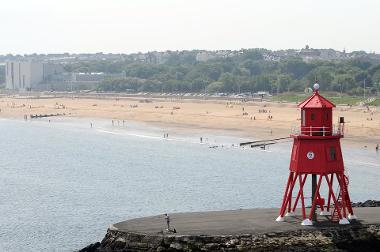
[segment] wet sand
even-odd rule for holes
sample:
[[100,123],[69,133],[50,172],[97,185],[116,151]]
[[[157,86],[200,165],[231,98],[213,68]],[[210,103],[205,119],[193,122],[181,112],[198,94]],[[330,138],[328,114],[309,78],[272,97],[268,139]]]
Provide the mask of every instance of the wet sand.
[[[136,97],[132,98],[114,98],[110,97],[90,98],[86,97],[76,98],[62,97],[58,98],[52,97],[36,97],[14,96],[14,97],[0,97],[0,117],[23,119],[24,115],[39,114],[63,114],[67,117],[98,118],[113,120],[128,120],[151,123],[175,128],[179,131],[188,131],[194,129],[232,130],[244,137],[255,139],[268,139],[287,136],[292,132],[292,128],[300,126],[300,113],[295,103],[257,102],[246,102],[222,100],[202,100],[169,98],[149,99]],[[344,116],[346,121],[344,143],[361,147],[374,148],[380,141],[380,113],[374,108],[338,106],[333,112],[337,122],[339,116]],[[54,120],[54,116],[48,119]]]

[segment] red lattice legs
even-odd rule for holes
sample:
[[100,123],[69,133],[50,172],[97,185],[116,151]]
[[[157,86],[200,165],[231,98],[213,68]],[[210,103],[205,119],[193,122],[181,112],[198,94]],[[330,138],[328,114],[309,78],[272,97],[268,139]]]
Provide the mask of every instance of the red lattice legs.
[[[356,217],[353,212],[349,195],[346,181],[343,173],[327,174],[320,174],[313,199],[311,209],[307,216],[305,205],[305,201],[303,189],[308,175],[295,172],[290,172],[286,186],[280,211],[279,216],[275,221],[284,221],[284,216],[289,216],[293,215],[300,200],[302,205],[301,207],[303,222],[302,220],[302,225],[313,225],[311,219],[316,208],[319,206],[321,210],[321,215],[330,215],[331,202],[334,203],[337,215],[340,224],[349,224],[348,220],[346,219],[348,210],[348,219],[355,219]],[[328,186],[328,198],[326,212],[323,203],[321,199],[320,190],[323,177],[325,178]],[[334,193],[333,186],[333,182],[334,176],[335,176],[341,189],[340,194],[342,197],[342,204],[338,201],[337,197]],[[294,187],[297,182],[298,179],[299,190],[293,204],[292,197]]]
[[[338,181],[341,189],[340,192],[342,196],[342,200],[343,216],[345,218],[352,219],[356,219],[356,217],[353,213],[350,197],[349,195],[347,183],[345,175],[342,173],[338,173],[340,174],[337,174]],[[346,210],[346,208],[349,214],[347,216]],[[344,221],[347,222],[349,221]]]
[[340,220],[342,219],[341,210],[339,206],[338,202],[333,192],[332,184],[332,180],[330,181],[327,174],[326,176],[325,174],[325,178],[327,183],[329,187],[329,190],[332,192],[331,195],[332,198],[336,209],[337,209],[338,216]]
[[316,207],[317,200],[320,201],[319,196],[318,198],[319,194],[319,191],[322,180],[322,175],[320,175],[317,185],[315,193],[313,196],[313,200],[311,210],[309,216],[309,220],[311,220]]
[[284,219],[285,212],[287,208],[288,204],[291,200],[290,200],[292,196],[292,192],[294,185],[296,181],[297,173],[290,172],[287,183],[286,188],[283,199],[282,205],[280,210],[280,214],[276,221],[283,221]]
[[[330,212],[331,198],[331,194],[333,194],[333,190],[329,187],[328,197],[327,208],[327,212]],[[331,187],[333,183],[333,181],[332,183],[334,174],[332,172],[330,180],[331,182]],[[326,176],[328,176],[327,174]]]

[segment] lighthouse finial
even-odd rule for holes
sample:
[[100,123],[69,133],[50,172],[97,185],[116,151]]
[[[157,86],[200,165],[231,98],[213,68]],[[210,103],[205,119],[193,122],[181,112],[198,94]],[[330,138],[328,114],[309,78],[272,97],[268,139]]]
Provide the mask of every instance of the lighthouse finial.
[[315,92],[318,92],[319,86],[317,76],[315,76],[315,84],[313,86]]
[[319,87],[320,87],[318,83],[319,82],[317,82],[313,85],[314,91],[318,91]]

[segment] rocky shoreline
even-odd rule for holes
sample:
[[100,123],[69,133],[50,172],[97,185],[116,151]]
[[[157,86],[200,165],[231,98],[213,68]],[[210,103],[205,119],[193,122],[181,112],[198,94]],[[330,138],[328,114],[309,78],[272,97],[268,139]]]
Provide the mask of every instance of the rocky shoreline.
[[352,203],[352,207],[380,207],[380,201],[372,200],[368,200],[364,202],[362,202]]
[[101,243],[92,244],[81,250],[81,252],[112,252],[171,251],[255,251],[362,251],[377,251],[380,246],[380,225],[367,225],[363,226],[353,226],[334,228],[327,228],[308,231],[302,230],[290,232],[274,232],[257,235],[219,236],[195,236],[155,235],[145,235],[129,232],[121,232],[109,229],[105,237]]
[[[111,225],[102,241],[90,245],[78,251],[81,252],[117,252],[166,251],[186,252],[195,251],[377,251],[380,246],[380,223],[365,223],[357,222],[350,225],[341,225],[315,228],[311,229],[299,229],[288,231],[273,231],[262,233],[239,234],[227,235],[189,235],[165,233],[145,233],[130,231],[121,231]],[[364,202],[353,203],[353,207],[380,207],[380,201],[369,200]]]

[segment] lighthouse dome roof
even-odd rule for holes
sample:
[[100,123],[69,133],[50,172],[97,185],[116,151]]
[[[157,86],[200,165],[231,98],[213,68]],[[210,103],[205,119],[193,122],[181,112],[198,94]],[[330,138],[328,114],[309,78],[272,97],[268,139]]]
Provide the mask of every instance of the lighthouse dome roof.
[[324,97],[320,95],[317,88],[315,88],[315,90],[312,96],[309,97],[298,105],[299,108],[331,108],[335,107],[335,105]]

